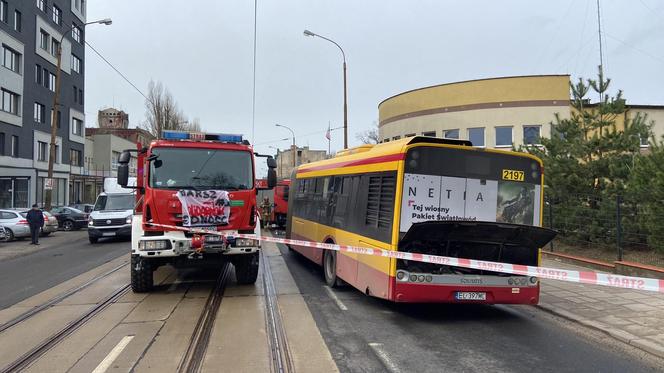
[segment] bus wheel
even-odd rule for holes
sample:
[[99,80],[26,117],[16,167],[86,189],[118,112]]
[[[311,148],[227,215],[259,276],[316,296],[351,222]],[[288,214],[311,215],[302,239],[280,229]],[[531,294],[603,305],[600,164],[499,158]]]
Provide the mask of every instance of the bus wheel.
[[336,266],[337,260],[337,252],[330,250],[325,250],[324,253],[323,263],[324,275],[326,284],[330,287],[338,287],[343,285],[343,281],[337,276]]

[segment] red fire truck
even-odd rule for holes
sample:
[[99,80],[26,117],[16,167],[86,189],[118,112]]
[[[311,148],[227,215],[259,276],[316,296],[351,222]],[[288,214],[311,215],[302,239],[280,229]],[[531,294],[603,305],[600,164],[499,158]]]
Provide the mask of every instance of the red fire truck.
[[[260,226],[257,222],[257,216],[255,162],[256,156],[251,145],[239,135],[191,133],[176,131],[164,131],[161,139],[153,141],[149,146],[122,152],[118,160],[118,184],[127,188],[131,152],[137,153],[137,203],[132,221],[131,284],[134,292],[149,292],[153,285],[153,271],[162,265],[170,264],[176,267],[187,266],[224,260],[230,260],[235,267],[237,281],[245,285],[256,282],[259,264],[259,241],[232,237],[238,234],[260,234]],[[273,188],[276,183],[276,163],[272,157],[267,156],[268,175],[266,188]],[[187,227],[219,232],[224,235],[192,233]]]
[[288,199],[289,195],[290,183],[291,183],[289,179],[285,179],[278,182],[276,187],[274,189],[274,207],[273,214],[275,223],[278,227],[283,228],[286,226],[288,207]]

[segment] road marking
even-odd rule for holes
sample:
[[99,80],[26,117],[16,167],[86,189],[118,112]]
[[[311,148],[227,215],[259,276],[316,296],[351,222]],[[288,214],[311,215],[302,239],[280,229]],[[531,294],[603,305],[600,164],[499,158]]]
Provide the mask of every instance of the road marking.
[[328,294],[334,301],[337,305],[342,311],[347,311],[348,309],[343,303],[336,295],[333,290],[329,287],[325,285],[322,287],[324,287]]
[[387,370],[392,373],[399,373],[400,371],[396,364],[392,362],[388,355],[382,348],[383,344],[381,343],[368,343],[369,347],[371,348]]
[[109,353],[100,363],[93,371],[92,373],[102,373],[106,372],[106,371],[134,337],[133,335],[129,335],[124,337],[120,341]]

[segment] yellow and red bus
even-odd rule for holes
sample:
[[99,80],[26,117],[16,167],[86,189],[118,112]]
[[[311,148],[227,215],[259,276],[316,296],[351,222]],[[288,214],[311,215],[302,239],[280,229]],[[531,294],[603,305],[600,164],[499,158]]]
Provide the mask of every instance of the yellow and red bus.
[[[469,141],[422,137],[418,136],[376,145],[366,145],[342,151],[333,158],[299,166],[294,172],[291,181],[286,234],[288,238],[346,245],[527,265],[539,265],[541,248],[555,236],[555,232],[541,227],[543,195],[543,169],[541,160],[529,154],[472,147]],[[294,246],[292,248],[323,267],[324,279],[330,287],[346,283],[369,295],[397,302],[461,302],[535,304],[539,301],[539,282],[537,278],[381,257]]]

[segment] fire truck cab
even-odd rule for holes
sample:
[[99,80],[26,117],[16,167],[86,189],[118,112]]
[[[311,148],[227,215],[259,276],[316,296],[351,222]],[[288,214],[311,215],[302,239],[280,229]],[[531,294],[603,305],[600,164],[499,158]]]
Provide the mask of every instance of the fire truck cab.
[[[163,131],[162,138],[151,142],[147,148],[138,144],[138,150],[125,150],[118,158],[118,184],[128,188],[129,172],[128,166],[133,152],[137,154],[136,206],[132,222],[131,283],[134,292],[149,292],[153,285],[153,272],[161,265],[172,264],[175,268],[229,260],[234,266],[238,283],[249,284],[256,281],[258,271],[260,242],[254,239],[236,238],[237,234],[260,234],[256,200],[257,189],[255,170],[256,156],[252,146],[240,135],[193,133],[177,131]],[[276,163],[272,157],[266,156],[268,169],[267,190],[276,186]]]

